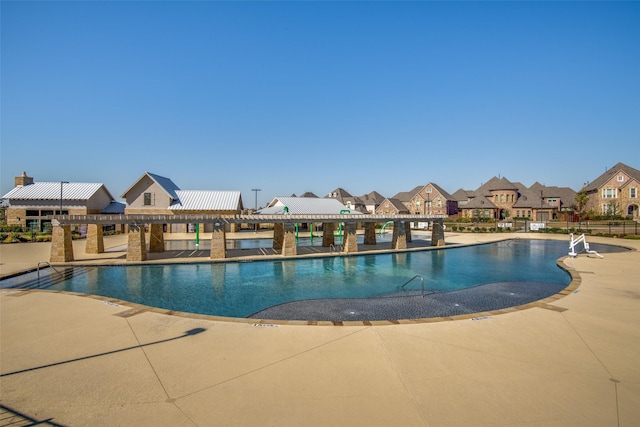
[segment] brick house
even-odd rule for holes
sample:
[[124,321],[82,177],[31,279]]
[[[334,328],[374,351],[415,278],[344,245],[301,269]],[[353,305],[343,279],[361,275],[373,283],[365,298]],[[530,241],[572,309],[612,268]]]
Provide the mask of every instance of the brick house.
[[639,194],[640,186],[640,171],[622,163],[617,164],[595,179],[582,188],[588,197],[588,201],[585,207],[585,211],[591,210],[597,214],[601,215],[616,214],[625,217],[630,217],[635,220],[639,220],[639,212],[640,198]]
[[405,213],[427,215],[431,214],[453,216],[458,213],[458,202],[453,196],[436,184],[431,182],[424,185],[420,185],[407,192],[399,192],[388,200],[396,200],[401,202],[404,206]]
[[537,182],[528,188],[520,183],[513,183],[503,177],[499,178],[495,176],[474,191],[459,190],[454,193],[454,197],[458,200],[458,204],[462,218],[485,218],[502,220],[509,218],[526,218],[538,221],[547,221],[553,219],[566,219],[573,211],[576,192],[568,187],[548,187]]

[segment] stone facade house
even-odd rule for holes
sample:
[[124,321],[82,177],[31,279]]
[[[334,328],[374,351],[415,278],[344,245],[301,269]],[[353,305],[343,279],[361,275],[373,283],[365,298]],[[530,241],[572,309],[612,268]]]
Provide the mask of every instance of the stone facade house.
[[351,194],[342,188],[338,188],[330,192],[324,197],[327,198],[334,199],[346,206],[348,209],[356,211],[362,213],[367,213],[367,209],[365,204],[359,197],[351,195]]
[[376,191],[373,191],[360,197],[365,206],[366,212],[371,214],[375,213],[378,207],[385,199],[385,197]]
[[34,182],[34,179],[24,172],[19,176],[15,177],[14,183],[15,187],[1,198],[8,201],[6,216],[8,225],[18,225],[24,230],[44,231],[51,227],[51,215],[82,215],[103,213],[106,208],[113,205],[114,198],[103,183],[49,182]]
[[406,205],[400,200],[396,198],[386,198],[383,202],[379,204],[374,214],[385,215],[410,214],[410,213]]
[[592,210],[597,214],[602,215],[614,214],[626,217],[630,217],[635,220],[639,220],[640,190],[640,171],[623,163],[617,163],[617,164],[585,186],[581,191],[585,192],[588,198],[588,201],[585,207],[585,211]]
[[[191,214],[214,215],[239,215],[243,209],[242,199],[239,191],[182,190],[170,179],[153,173],[146,172],[120,196],[126,200],[125,214]],[[171,227],[164,226],[164,232],[195,232],[195,224],[172,224]],[[199,231],[209,232],[213,230],[213,224],[203,224]],[[235,224],[230,224],[227,231],[236,231]]]
[[462,218],[480,218],[501,220],[511,218],[526,218],[537,221],[546,221],[554,219],[572,219],[573,207],[575,203],[575,191],[566,187],[545,186],[537,182],[528,188],[520,183],[513,183],[503,177],[493,177],[486,183],[482,185],[475,191],[459,190],[454,193],[454,197],[458,200],[458,204]]
[[519,196],[518,200],[512,207],[512,217],[519,218],[526,218],[537,221],[562,220],[574,221],[576,192],[568,187],[545,186],[537,182],[528,188],[518,182],[516,185],[519,189]]
[[429,215],[431,214],[453,216],[458,213],[458,201],[441,187],[434,183],[428,183],[424,185],[417,186],[410,191],[397,193],[392,199],[399,200],[405,206],[407,213],[414,214]]

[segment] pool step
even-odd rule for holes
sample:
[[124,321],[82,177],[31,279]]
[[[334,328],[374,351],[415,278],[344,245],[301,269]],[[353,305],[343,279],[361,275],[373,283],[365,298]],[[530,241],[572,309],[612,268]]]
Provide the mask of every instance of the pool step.
[[25,289],[46,289],[82,274],[85,274],[92,268],[88,267],[81,267],[61,268],[59,267],[55,270],[50,268],[42,269],[40,271],[40,276],[14,286],[14,288]]

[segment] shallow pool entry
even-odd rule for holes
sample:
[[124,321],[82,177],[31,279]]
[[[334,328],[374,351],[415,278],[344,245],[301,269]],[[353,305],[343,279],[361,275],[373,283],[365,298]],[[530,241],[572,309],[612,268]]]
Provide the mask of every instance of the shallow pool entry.
[[[0,281],[0,287],[41,288],[98,295],[164,309],[201,314],[235,317],[260,317],[269,319],[346,320],[402,319],[447,316],[507,307],[534,301],[556,293],[570,283],[570,275],[556,265],[556,260],[568,254],[566,242],[517,239],[481,245],[386,254],[309,258],[293,260],[128,266],[56,267],[58,272],[49,269],[41,270],[39,279],[32,273]],[[416,280],[403,287],[406,282],[416,276],[423,278],[425,291],[423,297],[420,281]],[[591,245],[602,253],[615,248],[607,245]]]

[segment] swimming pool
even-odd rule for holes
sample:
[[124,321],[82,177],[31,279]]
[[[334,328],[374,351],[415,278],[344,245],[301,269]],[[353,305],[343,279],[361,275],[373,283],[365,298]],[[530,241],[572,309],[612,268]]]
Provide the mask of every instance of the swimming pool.
[[[422,277],[428,293],[434,295],[452,294],[474,288],[475,293],[485,285],[510,284],[509,293],[521,282],[543,287],[542,294],[552,295],[570,284],[570,275],[556,265],[556,260],[567,254],[567,242],[517,239],[487,244],[422,251],[369,255],[323,257],[295,260],[129,266],[102,266],[75,268],[67,280],[56,280],[57,273],[43,274],[53,280],[48,289],[93,294],[170,310],[202,314],[235,317],[247,317],[275,306],[282,306],[292,302],[332,299],[370,299],[393,298],[397,306],[400,297],[415,297],[421,282],[415,279],[402,290],[402,285],[416,275]],[[0,281],[0,287],[16,287],[33,282],[35,273]],[[593,249],[603,252],[616,250],[614,246],[592,245]],[[539,300],[541,294],[539,288],[533,295]],[[408,318],[398,313],[399,318]]]

